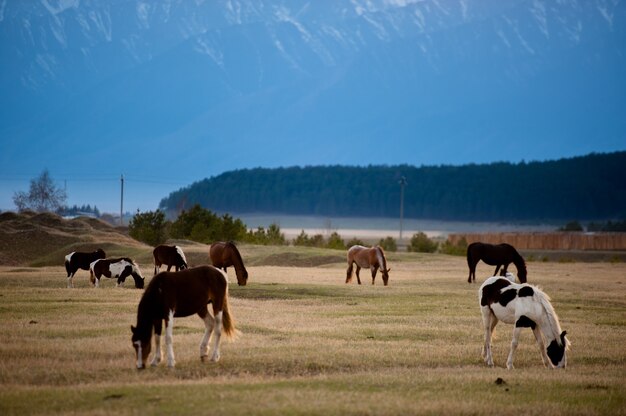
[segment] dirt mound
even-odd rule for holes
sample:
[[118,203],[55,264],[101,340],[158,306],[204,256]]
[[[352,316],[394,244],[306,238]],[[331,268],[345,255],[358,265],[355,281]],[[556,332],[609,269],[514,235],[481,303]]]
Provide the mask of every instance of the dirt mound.
[[142,246],[144,245],[126,235],[119,229],[97,219],[83,217],[67,220],[55,214],[27,212],[18,214],[10,212],[0,214],[0,265],[29,265],[42,262],[37,260],[50,256],[58,257],[59,261],[53,263],[62,264],[63,255],[75,250],[92,251],[99,247],[110,246]]
[[258,266],[277,266],[300,267],[313,267],[330,264],[344,262],[345,260],[345,256],[339,255],[309,255],[302,253],[287,252],[283,253],[272,254],[265,257],[260,260],[252,263]]

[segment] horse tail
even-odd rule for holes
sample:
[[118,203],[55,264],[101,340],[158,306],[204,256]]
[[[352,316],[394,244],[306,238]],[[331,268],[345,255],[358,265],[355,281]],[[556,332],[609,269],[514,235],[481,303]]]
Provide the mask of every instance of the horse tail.
[[225,336],[229,339],[233,339],[237,337],[241,332],[235,328],[235,321],[231,314],[230,315],[228,296],[228,286],[226,286],[223,302],[222,313],[222,320],[223,332]]

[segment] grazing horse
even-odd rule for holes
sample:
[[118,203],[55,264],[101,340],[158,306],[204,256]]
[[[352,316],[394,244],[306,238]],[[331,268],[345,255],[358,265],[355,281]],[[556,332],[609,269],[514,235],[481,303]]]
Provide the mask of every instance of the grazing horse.
[[223,269],[227,273],[227,267],[234,266],[237,278],[238,284],[242,286],[246,285],[248,277],[248,273],[245,267],[240,253],[233,242],[215,242],[210,246],[209,255],[212,265],[219,269]]
[[86,270],[90,270],[90,264],[96,260],[106,258],[105,252],[100,248],[95,251],[90,253],[88,252],[73,252],[65,256],[65,266],[67,273],[68,280],[67,284],[68,288],[73,288],[73,278],[78,269]]
[[377,272],[380,269],[385,287],[387,286],[389,277],[388,273],[392,269],[388,269],[384,252],[380,246],[376,246],[369,248],[359,245],[354,245],[348,250],[347,257],[348,267],[347,272],[346,283],[349,283],[352,279],[353,264],[356,263],[356,271],[357,281],[360,286],[361,282],[359,274],[361,268],[367,268],[371,269],[372,281],[373,286]]
[[[222,330],[228,338],[236,335],[235,323],[230,314],[228,302],[228,281],[220,271],[212,266],[202,266],[175,272],[161,272],[152,279],[139,302],[137,316],[137,327],[131,326],[132,334],[132,342],[135,349],[138,369],[145,368],[151,349],[151,341],[153,328],[156,334],[155,341],[155,355],[150,364],[155,367],[161,360],[161,340],[162,322],[165,321],[165,340],[167,353],[168,367],[175,367],[175,360],[172,342],[174,321],[174,317],[185,317],[196,314],[204,321],[206,329],[200,345],[200,357],[203,362],[208,358],[208,347],[211,335],[215,335],[211,361],[216,362],[220,357],[219,347]],[[213,316],[208,311],[207,304],[212,304]]]
[[497,275],[501,266],[503,266],[501,273],[502,277],[506,275],[508,266],[511,262],[515,264],[518,272],[518,278],[521,283],[526,283],[527,279],[527,273],[525,261],[522,256],[518,253],[514,247],[506,243],[495,245],[478,242],[474,242],[467,247],[467,261],[469,269],[468,284],[475,280],[475,272],[477,263],[481,260],[487,264],[497,266],[493,275]]
[[[561,331],[560,323],[547,295],[537,287],[526,284],[511,283],[508,279],[498,276],[494,276],[487,279],[481,286],[479,290],[479,301],[481,309],[485,335],[482,355],[487,365],[494,366],[491,348],[491,341],[495,327],[499,320],[509,324],[515,325],[511,347],[508,357],[507,364],[507,369],[513,369],[513,359],[520,333],[523,328],[531,328],[540,350],[544,366],[563,368],[567,365],[566,352],[570,343],[566,338],[566,331]],[[544,338],[549,346],[545,347]]]
[[176,246],[159,245],[153,250],[154,264],[155,264],[154,275],[156,275],[160,269],[161,265],[167,265],[167,271],[170,271],[171,267],[174,266],[176,271],[188,268],[188,266],[185,255],[180,247]]
[[115,259],[100,259],[91,263],[90,268],[90,280],[94,287],[99,287],[100,278],[104,276],[108,278],[117,278],[117,285],[118,287],[124,284],[126,277],[131,276],[134,278],[135,283],[135,287],[140,289],[144,287],[144,279],[138,266],[131,258],[117,258]]

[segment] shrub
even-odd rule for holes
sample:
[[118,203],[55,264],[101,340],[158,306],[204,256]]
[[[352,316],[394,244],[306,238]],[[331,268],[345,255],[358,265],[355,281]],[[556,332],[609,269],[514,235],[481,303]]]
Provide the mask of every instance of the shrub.
[[445,254],[463,256],[467,255],[467,247],[468,245],[466,239],[463,237],[458,241],[456,245],[451,243],[448,239],[441,246],[440,251]]
[[326,247],[332,249],[344,250],[346,249],[346,245],[337,232],[333,232],[329,237],[327,242]]
[[407,251],[411,252],[415,252],[434,253],[438,247],[438,243],[430,239],[426,234],[422,232],[418,232],[411,237],[410,243],[407,248]]
[[389,236],[387,237],[379,240],[378,245],[382,247],[385,251],[393,252],[397,252],[397,247],[396,240]]
[[581,224],[577,221],[570,221],[562,227],[557,230],[560,231],[565,231],[576,232],[583,231],[583,228]]
[[282,245],[287,244],[283,233],[280,232],[280,227],[274,223],[269,226],[266,231],[264,227],[260,226],[255,231],[249,230],[245,236],[245,241],[255,244],[268,245]]
[[365,246],[365,242],[357,238],[353,238],[346,242],[346,246],[347,248],[357,245]]

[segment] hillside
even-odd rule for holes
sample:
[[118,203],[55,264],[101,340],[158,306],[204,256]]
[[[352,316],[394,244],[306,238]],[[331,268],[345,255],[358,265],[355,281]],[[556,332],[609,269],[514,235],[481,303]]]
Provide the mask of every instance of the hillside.
[[267,169],[261,168],[230,171],[198,182],[172,193],[160,203],[163,210],[176,211],[198,204],[218,212],[261,212],[308,215],[337,216],[395,217],[399,215],[400,194],[399,180],[403,175],[408,182],[404,194],[404,214],[406,218],[421,218],[451,220],[503,221],[612,219],[626,215],[626,152],[595,154],[546,162],[499,163],[457,166],[376,166],[358,167],[336,166],[298,167]]
[[128,248],[146,248],[147,246],[127,236],[123,231],[97,219],[82,217],[70,220],[64,219],[56,214],[27,212],[18,214],[10,212],[0,213],[0,265],[29,265],[36,266],[53,264],[62,266],[64,256],[73,251],[92,251],[98,248],[102,248],[110,255],[123,247],[124,253],[128,253]]

